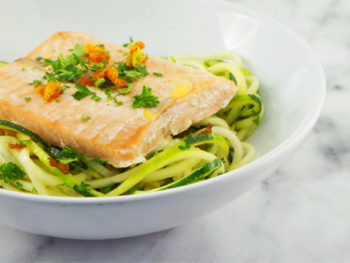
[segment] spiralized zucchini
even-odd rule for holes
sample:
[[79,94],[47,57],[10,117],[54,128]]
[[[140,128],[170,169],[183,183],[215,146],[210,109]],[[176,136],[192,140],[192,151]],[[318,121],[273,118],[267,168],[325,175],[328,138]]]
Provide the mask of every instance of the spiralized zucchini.
[[[188,56],[173,58],[178,63],[207,71],[235,82],[238,88],[237,94],[226,107],[216,114],[193,125],[189,130],[168,139],[157,149],[147,157],[147,161],[143,163],[127,169],[118,169],[89,158],[85,158],[86,169],[65,173],[50,163],[55,156],[61,154],[61,150],[48,145],[39,137],[21,127],[4,121],[0,122],[0,166],[9,163],[15,164],[26,173],[22,178],[15,180],[6,180],[0,176],[0,187],[9,190],[42,195],[80,197],[90,197],[113,196],[145,193],[165,190],[208,179],[238,168],[252,161],[255,157],[255,148],[245,140],[254,133],[263,116],[263,109],[262,100],[259,94],[259,80],[244,67],[242,58],[234,52],[225,52],[204,56]],[[25,148],[13,149],[8,145],[24,144]]]

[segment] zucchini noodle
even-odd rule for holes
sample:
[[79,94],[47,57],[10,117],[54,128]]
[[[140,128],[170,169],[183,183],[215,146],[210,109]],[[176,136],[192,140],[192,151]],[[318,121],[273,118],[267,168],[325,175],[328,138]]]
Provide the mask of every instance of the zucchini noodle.
[[[252,161],[256,153],[254,147],[245,140],[255,132],[263,116],[264,110],[259,92],[259,80],[248,71],[244,66],[242,58],[234,52],[224,52],[210,55],[196,56],[185,56],[168,59],[184,65],[207,71],[217,76],[221,76],[234,82],[237,87],[237,94],[225,107],[215,114],[193,125],[186,131],[180,134],[166,139],[160,146],[147,156],[147,161],[129,168],[116,168],[85,157],[86,167],[80,171],[70,170],[65,173],[51,164],[56,155],[61,153],[61,149],[50,146],[39,137],[24,128],[6,121],[0,121],[0,165],[12,162],[25,172],[24,176],[15,180],[6,180],[0,176],[0,188],[22,192],[43,195],[79,197],[113,196],[145,193],[165,190],[205,180],[238,168]],[[24,146],[13,150],[8,146],[20,144]]]

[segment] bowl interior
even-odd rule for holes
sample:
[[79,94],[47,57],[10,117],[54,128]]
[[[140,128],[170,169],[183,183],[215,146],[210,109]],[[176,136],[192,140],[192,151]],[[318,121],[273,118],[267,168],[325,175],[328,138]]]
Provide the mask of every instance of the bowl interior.
[[[11,30],[2,30],[2,48],[0,52],[0,60],[11,61],[24,55],[38,44],[55,32],[65,30],[86,32],[111,42],[123,43],[128,41],[129,36],[145,41],[148,53],[160,56],[209,53],[226,50],[233,50],[243,56],[249,69],[261,80],[261,92],[265,105],[265,118],[255,135],[250,139],[261,156],[270,151],[281,143],[295,131],[306,124],[319,106],[324,94],[318,91],[323,84],[322,72],[315,65],[315,60],[307,47],[298,44],[300,40],[283,27],[257,15],[252,16],[251,12],[231,4],[206,1],[163,1],[159,0],[141,1],[115,1],[111,0],[91,1],[69,1],[69,7],[61,2],[40,0],[35,2],[29,1],[5,1],[0,11],[1,25],[13,21],[20,21],[11,24]],[[15,8],[20,4],[22,8]]]

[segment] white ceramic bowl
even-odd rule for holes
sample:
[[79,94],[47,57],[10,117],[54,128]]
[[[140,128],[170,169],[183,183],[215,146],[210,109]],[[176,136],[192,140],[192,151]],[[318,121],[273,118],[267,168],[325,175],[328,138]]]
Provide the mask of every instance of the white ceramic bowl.
[[33,233],[58,237],[86,239],[100,239],[126,237],[155,232],[183,224],[208,213],[228,203],[263,179],[275,170],[299,144],[313,126],[319,115],[325,95],[325,78],[322,68],[309,47],[300,38],[280,24],[256,13],[241,7],[227,3],[208,1],[100,1],[69,1],[69,7],[60,1],[43,1],[4,1],[0,10],[0,25],[8,25],[1,29],[1,42],[0,59],[5,60],[12,60],[23,55],[53,33],[60,30],[83,31],[112,42],[125,43],[130,35],[145,42],[149,53],[157,55],[172,55],[204,53],[226,50],[234,50],[243,56],[252,72],[260,78],[262,85],[261,91],[266,107],[266,116],[257,132],[251,139],[257,150],[259,157],[253,162],[241,168],[210,180],[171,190],[143,195],[106,198],[66,198],[38,196],[0,190],[0,223],[14,228]]

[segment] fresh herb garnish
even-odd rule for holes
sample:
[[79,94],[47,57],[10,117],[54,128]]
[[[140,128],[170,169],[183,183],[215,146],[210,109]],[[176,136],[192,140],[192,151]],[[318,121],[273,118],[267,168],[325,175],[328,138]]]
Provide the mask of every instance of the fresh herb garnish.
[[75,87],[78,91],[73,94],[73,96],[76,100],[80,100],[88,96],[92,95],[96,95],[96,93],[88,89],[85,85],[78,83],[77,84],[76,82]]
[[106,194],[116,188],[119,184],[120,183],[114,183],[116,184],[112,184],[105,187],[99,189],[100,192],[104,194]]
[[23,184],[17,181],[16,182],[16,187],[18,190],[22,190],[23,186]]
[[132,85],[129,83],[127,83],[127,88],[123,89],[119,89],[118,92],[118,94],[122,94],[122,95],[130,93],[132,89]]
[[36,79],[34,80],[30,83],[28,84],[31,85],[40,85],[43,83],[39,80]]
[[164,75],[162,73],[154,72],[153,75],[158,77],[162,77]]
[[99,87],[101,85],[106,82],[105,78],[101,78],[97,79],[94,83],[95,87]]
[[90,185],[83,182],[79,183],[81,184],[75,184],[73,188],[76,192],[86,197],[94,197],[94,196],[91,192],[91,187]]
[[113,100],[116,105],[123,105],[123,102],[122,101],[118,101],[116,97],[114,97]]
[[134,43],[134,42],[131,36],[129,38],[129,43],[127,43],[123,44],[123,47],[127,47],[133,43]]
[[98,158],[94,158],[83,156],[77,151],[74,149],[67,146],[65,146],[62,150],[58,149],[56,150],[59,151],[59,158],[58,155],[55,156],[56,160],[63,164],[68,164],[70,165],[70,169],[79,172],[82,170],[84,170],[88,169],[88,167],[87,163],[93,161],[97,162],[101,164],[105,164],[109,161]]
[[154,96],[152,93],[152,89],[149,87],[143,86],[143,88],[142,93],[133,97],[134,99],[132,106],[132,107],[136,108],[149,107],[156,107],[159,103],[158,97]]
[[82,113],[81,120],[83,121],[87,121],[91,119],[91,117],[90,116],[86,116],[83,114]]
[[25,172],[16,164],[12,162],[8,162],[1,165],[0,166],[0,179],[1,179],[6,183],[13,182],[19,179],[21,179],[25,176]]
[[26,97],[23,99],[27,102],[30,102],[31,101],[31,97]]
[[139,64],[138,63],[136,67],[138,71],[138,73],[139,71],[142,75],[147,76],[148,74],[145,64],[144,66],[142,66]]

